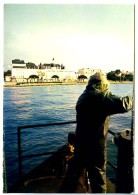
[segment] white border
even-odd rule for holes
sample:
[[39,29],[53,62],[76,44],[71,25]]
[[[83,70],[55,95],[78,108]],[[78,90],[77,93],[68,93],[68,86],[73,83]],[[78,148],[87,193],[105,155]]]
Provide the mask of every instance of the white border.
[[3,4],[0,3],[0,38],[1,36],[0,43],[0,192],[4,191],[3,190]]
[[135,136],[134,140],[135,138],[134,145],[134,181],[135,193],[138,194],[138,153],[137,155],[138,149],[138,124],[137,126],[136,122],[138,118],[138,105],[137,101],[138,85],[138,79],[137,75],[138,71],[138,2],[136,3],[135,4],[135,124],[134,122],[135,126]]
[[[4,4],[135,4],[135,12],[136,16],[135,21],[136,26],[135,27],[135,54],[138,54],[138,49],[137,45],[138,41],[138,32],[137,28],[138,18],[138,0],[38,0],[40,1],[31,0],[6,0],[2,2],[0,2],[0,37],[2,37],[2,39],[0,39],[1,44],[0,45],[0,63],[1,67],[0,76],[0,90],[1,94],[0,101],[0,177],[4,178],[3,177],[3,165],[2,167],[3,159],[3,24],[4,26],[3,21],[3,8]],[[138,144],[138,131],[137,127],[136,120],[138,120],[137,112],[138,108],[137,97],[137,91],[138,79],[137,75],[138,71],[138,59],[137,57],[138,55],[136,55],[135,62],[135,125],[134,123],[135,129],[135,141],[134,145],[135,149],[134,152],[135,156],[134,163],[134,174],[135,194],[138,194],[138,183],[137,185],[138,179],[138,156],[137,152]],[[0,178],[0,192],[4,191],[3,190],[3,179]]]

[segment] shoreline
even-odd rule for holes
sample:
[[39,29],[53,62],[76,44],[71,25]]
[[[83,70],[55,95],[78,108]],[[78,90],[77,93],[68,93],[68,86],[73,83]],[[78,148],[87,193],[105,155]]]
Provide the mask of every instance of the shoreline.
[[[62,82],[64,83],[60,82],[56,82],[42,83],[20,83],[16,84],[18,83],[8,82],[4,82],[3,87],[23,87],[38,86],[46,86],[61,85],[87,85],[87,82]],[[120,81],[122,82],[118,81],[109,81],[110,84],[133,84],[133,81]]]

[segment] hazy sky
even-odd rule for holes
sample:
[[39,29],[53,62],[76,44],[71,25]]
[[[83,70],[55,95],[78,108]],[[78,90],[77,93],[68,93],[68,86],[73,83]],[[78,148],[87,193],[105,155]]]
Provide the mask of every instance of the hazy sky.
[[51,63],[54,56],[55,63],[64,64],[68,70],[77,70],[85,67],[94,68],[99,68],[107,71],[119,69],[133,71],[134,61],[134,5],[109,5],[79,4],[31,4],[33,5],[25,4],[8,4],[4,6],[4,69],[10,69],[10,64],[13,59],[20,59],[26,62],[33,62],[37,65],[41,63]]

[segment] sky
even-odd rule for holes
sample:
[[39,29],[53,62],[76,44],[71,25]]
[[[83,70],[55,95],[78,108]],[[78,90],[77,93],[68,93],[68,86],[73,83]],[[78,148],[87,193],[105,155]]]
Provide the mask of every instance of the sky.
[[83,68],[88,68],[101,69],[107,71],[115,70],[117,69],[130,71],[134,71],[134,6],[130,4],[102,4],[36,4],[5,4],[4,7],[4,70],[11,69],[11,64],[13,59],[20,59],[26,62],[32,62],[38,65],[41,63],[51,63],[54,57],[54,63],[66,65],[65,66],[67,70],[76,70]]

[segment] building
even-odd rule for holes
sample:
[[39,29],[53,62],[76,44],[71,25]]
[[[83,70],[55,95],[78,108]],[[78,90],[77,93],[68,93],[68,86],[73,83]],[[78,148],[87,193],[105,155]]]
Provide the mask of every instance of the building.
[[35,75],[39,77],[39,79],[34,79],[36,80],[34,81],[39,80],[39,82],[49,82],[54,81],[56,80],[52,77],[54,76],[58,76],[58,81],[71,82],[77,81],[79,75],[84,75],[89,79],[91,75],[93,75],[97,72],[99,72],[103,74],[104,75],[106,75],[106,72],[102,70],[98,69],[84,68],[80,69],[77,73],[73,71],[67,71],[63,65],[52,63],[48,64],[46,63],[42,64],[40,63],[37,67],[37,65],[31,62],[25,63],[24,60],[17,59],[13,60],[12,61],[12,70],[11,81],[22,82],[35,82],[29,78],[31,75]]
[[85,75],[87,78],[88,80],[92,74],[93,75],[97,72],[99,72],[104,75],[106,75],[106,72],[100,69],[96,69],[86,68],[82,68],[84,69],[80,69],[78,72],[79,76],[81,75]]
[[59,77],[59,81],[76,81],[77,79],[77,74],[73,71],[67,71],[65,70],[65,66],[58,64],[51,63],[49,64],[42,64],[38,65],[38,66],[31,62],[26,63],[22,60],[16,59],[14,60],[12,60],[12,80],[15,80],[16,78],[16,82],[28,82],[28,80],[31,75],[35,75],[39,77],[39,81],[48,82],[46,81],[51,81],[54,79],[52,78],[55,74],[56,75]]
[[11,74],[7,74],[5,77],[5,81],[8,82],[10,82],[12,77]]

